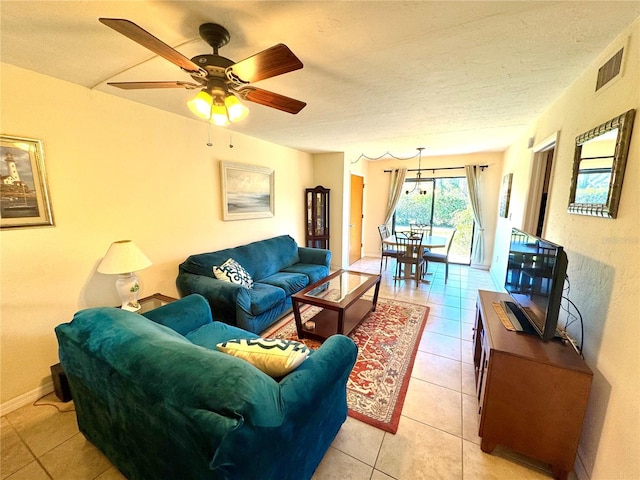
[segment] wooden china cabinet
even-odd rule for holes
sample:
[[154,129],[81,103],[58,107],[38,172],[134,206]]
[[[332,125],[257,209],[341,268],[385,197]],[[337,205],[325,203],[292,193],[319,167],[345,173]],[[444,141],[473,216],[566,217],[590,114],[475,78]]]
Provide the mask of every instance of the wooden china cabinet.
[[330,190],[319,185],[314,188],[306,189],[305,199],[306,205],[306,222],[306,232],[305,237],[306,247],[329,249],[329,198]]

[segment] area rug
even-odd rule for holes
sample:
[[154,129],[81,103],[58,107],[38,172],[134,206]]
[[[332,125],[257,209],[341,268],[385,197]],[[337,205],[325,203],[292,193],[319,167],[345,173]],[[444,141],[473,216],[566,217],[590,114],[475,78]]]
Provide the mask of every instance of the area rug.
[[[376,310],[348,335],[358,345],[358,357],[347,384],[347,402],[350,416],[364,422],[391,433],[396,433],[420,339],[427,320],[429,310],[426,306],[386,299],[378,299]],[[289,314],[277,328],[268,333],[268,337],[301,341],[298,337],[293,314]],[[318,307],[306,306],[301,313],[303,323],[319,312]],[[316,350],[322,342],[305,339],[301,342]]]

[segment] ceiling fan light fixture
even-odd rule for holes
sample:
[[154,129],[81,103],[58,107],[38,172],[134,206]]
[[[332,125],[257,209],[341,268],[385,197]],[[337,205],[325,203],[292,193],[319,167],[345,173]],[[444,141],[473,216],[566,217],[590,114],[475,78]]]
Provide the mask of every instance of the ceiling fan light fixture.
[[246,118],[249,113],[249,109],[240,102],[236,96],[232,94],[228,94],[224,101],[228,114],[229,120],[232,122],[238,122]]
[[211,123],[217,126],[225,126],[229,125],[229,118],[227,113],[227,109],[221,97],[216,97],[216,98],[211,107],[210,123]]
[[210,118],[211,114],[213,99],[211,95],[204,88],[193,98],[187,102],[187,106],[193,114],[199,117],[207,120]]

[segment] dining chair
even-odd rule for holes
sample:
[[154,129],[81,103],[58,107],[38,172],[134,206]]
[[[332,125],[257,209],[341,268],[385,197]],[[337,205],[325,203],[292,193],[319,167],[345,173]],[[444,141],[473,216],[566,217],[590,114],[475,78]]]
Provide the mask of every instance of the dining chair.
[[385,271],[387,267],[388,258],[392,258],[397,259],[398,255],[398,250],[390,245],[384,243],[384,240],[390,236],[390,232],[385,224],[383,224],[378,226],[378,229],[381,241],[382,246],[382,250],[380,268],[380,272],[382,272],[382,265],[384,260],[384,265]]
[[425,252],[422,257],[426,262],[424,269],[424,273],[426,274],[428,266],[428,262],[443,263],[445,264],[445,285],[448,279],[449,263],[449,254],[453,241],[458,229],[456,227],[452,233],[448,241],[446,248],[445,253],[439,253],[431,251]]
[[432,225],[428,224],[420,223],[412,223],[414,224],[410,224],[410,232],[421,232],[425,235],[431,235],[432,233]]
[[419,285],[426,263],[424,259],[420,254],[423,234],[421,232],[411,233],[406,234],[396,233],[396,239],[398,251],[396,273],[394,279],[394,283],[398,280],[414,278],[416,282],[416,287]]

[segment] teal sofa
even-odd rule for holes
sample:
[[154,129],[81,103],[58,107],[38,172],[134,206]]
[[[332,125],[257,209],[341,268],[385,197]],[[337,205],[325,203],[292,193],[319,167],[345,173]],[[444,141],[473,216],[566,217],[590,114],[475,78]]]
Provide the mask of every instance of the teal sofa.
[[60,359],[70,385],[80,430],[129,480],[188,479],[269,480],[302,480],[310,478],[346,418],[346,382],[356,359],[357,347],[348,337],[337,335],[330,337],[297,368],[281,379],[271,378],[245,360],[216,351],[215,344],[234,338],[256,338],[254,334],[213,320],[207,301],[199,295],[192,295],[142,315],[108,307],[82,310],[69,322],[56,327]]
[[[328,276],[331,254],[330,250],[299,247],[293,238],[287,235],[283,235],[235,247],[212,252],[191,255],[180,265],[176,285],[181,296],[197,293],[203,296],[208,300],[215,319],[254,333],[260,333],[277,320],[285,312],[291,309],[291,295],[301,290],[308,285]],[[250,274],[253,281],[253,288],[248,288],[240,285],[219,280],[214,276],[213,267],[221,265],[230,258],[235,260]]]

